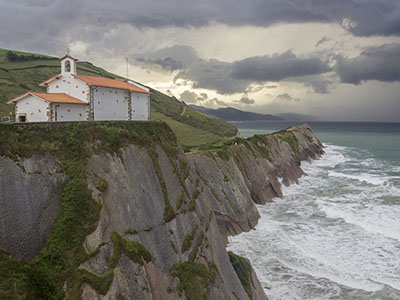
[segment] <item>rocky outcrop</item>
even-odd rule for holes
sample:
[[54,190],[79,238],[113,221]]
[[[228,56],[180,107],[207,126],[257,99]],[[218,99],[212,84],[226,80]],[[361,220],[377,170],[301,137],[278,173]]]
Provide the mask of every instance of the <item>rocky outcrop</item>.
[[49,155],[43,155],[14,161],[9,158],[0,156],[0,249],[13,254],[16,258],[33,259],[43,246],[44,241],[59,215],[60,207],[59,201],[61,190],[61,185],[65,180],[65,176],[61,173],[57,173],[56,163],[53,157]]
[[[249,299],[249,293],[245,290],[230,261],[225,248],[227,236],[250,230],[256,225],[259,215],[254,203],[264,203],[282,195],[279,177],[285,185],[296,182],[298,177],[304,174],[300,167],[300,161],[318,158],[323,153],[322,146],[306,124],[276,134],[245,140],[239,138],[220,148],[193,153],[186,155],[173,141],[166,145],[165,139],[145,144],[133,140],[117,151],[110,151],[104,144],[101,151],[92,151],[86,162],[86,180],[93,197],[101,206],[99,218],[95,229],[83,242],[87,257],[79,266],[82,299],[186,299],[202,299],[206,297],[213,299]],[[34,245],[24,244],[21,252],[9,236],[0,236],[0,248],[16,257],[31,259],[38,251],[57,216],[60,185],[65,178],[64,174],[46,170],[54,170],[55,161],[47,155],[30,158],[40,166],[41,174],[26,174],[17,161],[2,157],[0,187],[11,186],[13,198],[2,198],[0,205],[11,207],[10,201],[18,201],[17,190],[21,190],[30,195],[7,215],[29,214],[30,210],[26,205],[33,202],[38,205],[31,212],[47,225],[36,232],[9,227],[8,223],[0,221],[0,233],[13,232],[22,241],[30,235],[42,238]],[[266,299],[265,294],[252,270],[251,277],[252,299]],[[90,149],[102,144],[96,140],[87,143]],[[5,181],[5,173],[12,173],[12,180]],[[38,184],[42,187],[36,192],[32,192]],[[66,290],[67,298],[73,292]],[[4,210],[0,209],[2,219]],[[36,223],[30,222],[32,228]]]
[[246,141],[239,140],[225,149],[188,155],[188,159],[201,179],[205,180],[207,188],[212,192],[208,197],[216,199],[210,202],[215,212],[220,231],[225,238],[229,235],[234,235],[243,231],[247,231],[254,227],[258,220],[259,216],[254,204],[264,204],[271,201],[275,197],[282,197],[280,181],[284,184],[298,183],[297,179],[305,174],[300,166],[301,161],[317,159],[323,154],[323,147],[308,125],[301,125],[270,135],[257,136]]

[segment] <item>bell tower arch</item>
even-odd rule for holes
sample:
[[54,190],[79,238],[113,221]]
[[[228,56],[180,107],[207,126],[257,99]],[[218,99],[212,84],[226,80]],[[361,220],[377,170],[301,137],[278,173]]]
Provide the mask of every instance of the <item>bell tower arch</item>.
[[67,54],[58,60],[61,62],[61,75],[75,75],[77,74],[76,69],[76,62],[79,60],[69,55],[69,51],[67,51]]

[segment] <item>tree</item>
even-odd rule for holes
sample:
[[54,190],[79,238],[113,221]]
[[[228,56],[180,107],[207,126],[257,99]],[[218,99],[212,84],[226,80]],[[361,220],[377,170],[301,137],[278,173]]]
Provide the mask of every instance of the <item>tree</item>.
[[14,62],[18,59],[18,55],[15,53],[11,51],[8,51],[7,54],[7,59],[12,62]]

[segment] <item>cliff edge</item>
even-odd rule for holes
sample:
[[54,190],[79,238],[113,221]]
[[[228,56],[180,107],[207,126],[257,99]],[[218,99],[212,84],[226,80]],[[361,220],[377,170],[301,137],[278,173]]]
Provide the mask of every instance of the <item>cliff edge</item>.
[[47,299],[267,299],[247,259],[225,251],[226,236],[249,230],[255,226],[259,217],[255,203],[265,203],[282,196],[279,177],[285,185],[296,182],[304,173],[300,167],[300,161],[315,159],[323,154],[322,146],[308,125],[301,125],[269,135],[261,135],[246,139],[236,138],[216,148],[187,154],[178,146],[174,133],[164,123],[95,122],[91,123],[27,125],[23,126],[0,125],[1,140],[0,149],[0,298]]

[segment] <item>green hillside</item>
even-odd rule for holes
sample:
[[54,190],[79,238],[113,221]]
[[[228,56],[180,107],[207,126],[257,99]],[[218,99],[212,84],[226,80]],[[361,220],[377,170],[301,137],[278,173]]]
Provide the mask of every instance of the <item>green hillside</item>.
[[[175,133],[180,144],[187,147],[196,147],[206,144],[219,142],[225,137],[232,137],[237,133],[237,129],[232,125],[214,117],[208,116],[197,111],[172,97],[170,97],[156,90],[150,89],[153,93],[151,97],[151,120],[161,120],[167,123]],[[13,111],[13,106],[5,104],[7,101],[30,90],[40,92],[45,91],[45,88],[39,86],[40,83],[59,73],[60,65],[57,58],[45,55],[36,54],[14,51],[12,50],[13,56],[7,55],[10,50],[0,49],[0,117],[8,115],[10,111]],[[116,78],[121,76],[110,73],[105,70],[87,62],[78,62],[77,67],[78,74]]]

